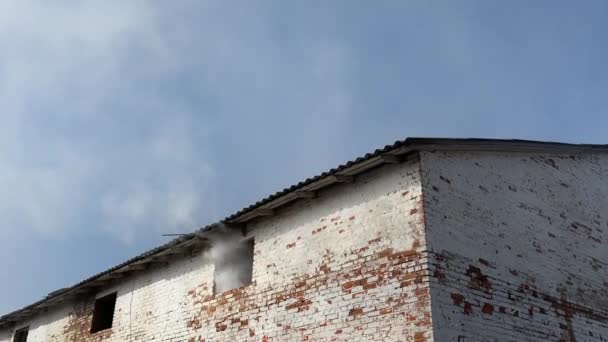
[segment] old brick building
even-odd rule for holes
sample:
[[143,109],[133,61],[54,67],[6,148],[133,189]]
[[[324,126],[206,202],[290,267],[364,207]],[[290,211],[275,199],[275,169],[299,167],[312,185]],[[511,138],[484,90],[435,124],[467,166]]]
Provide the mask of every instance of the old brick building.
[[[286,341],[344,340],[350,341],[608,341],[608,147],[520,141],[447,139],[406,139],[286,189],[232,215],[222,222],[186,235],[73,286],[50,294],[43,300],[0,318],[0,341]],[[236,232],[254,249],[250,257],[245,253],[240,262],[250,264],[249,285],[225,291],[214,291],[214,276],[227,262],[218,263],[207,251],[214,246],[212,234],[226,230]]]

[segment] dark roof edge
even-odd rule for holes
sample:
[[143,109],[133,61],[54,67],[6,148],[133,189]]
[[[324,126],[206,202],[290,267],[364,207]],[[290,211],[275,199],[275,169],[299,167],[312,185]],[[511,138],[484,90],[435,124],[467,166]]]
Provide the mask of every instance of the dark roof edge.
[[92,291],[125,274],[144,270],[154,263],[169,262],[171,255],[192,254],[205,246],[205,233],[217,227],[243,224],[258,217],[267,215],[286,204],[301,198],[311,198],[315,191],[336,183],[351,181],[354,176],[381,165],[400,161],[411,152],[440,150],[455,151],[494,151],[572,153],[608,152],[608,145],[574,144],[525,140],[483,139],[437,138],[408,138],[386,146],[311,178],[307,179],[273,194],[227,217],[219,222],[203,227],[192,233],[182,236],[84,280],[70,287],[54,291],[41,300],[0,317],[0,328],[22,321],[49,307],[57,304],[76,295]]

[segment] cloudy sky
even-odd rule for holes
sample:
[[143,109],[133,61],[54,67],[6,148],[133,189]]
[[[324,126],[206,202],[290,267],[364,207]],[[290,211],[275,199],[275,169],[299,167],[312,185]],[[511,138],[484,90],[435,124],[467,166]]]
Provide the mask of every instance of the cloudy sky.
[[395,140],[410,136],[482,137],[521,138],[607,144],[608,72],[608,4],[604,1],[373,1],[139,1],[5,0],[0,2],[0,205],[0,313],[11,311],[45,296],[50,291],[70,285],[166,241],[161,233],[186,232],[215,221],[277,190]]

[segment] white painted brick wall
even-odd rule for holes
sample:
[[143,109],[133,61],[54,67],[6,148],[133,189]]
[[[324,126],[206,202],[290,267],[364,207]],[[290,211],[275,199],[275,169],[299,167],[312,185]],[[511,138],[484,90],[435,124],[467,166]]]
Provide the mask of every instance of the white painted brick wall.
[[[339,340],[352,341],[396,341],[405,339],[419,341],[432,340],[430,309],[419,166],[416,161],[381,168],[359,177],[355,183],[339,185],[320,192],[317,199],[299,202],[281,211],[274,217],[260,221],[248,228],[255,241],[253,285],[216,296],[212,295],[213,266],[201,255],[137,275],[104,289],[97,297],[117,290],[118,296],[112,329],[89,335],[93,298],[52,310],[18,326],[30,325],[30,341],[227,341]],[[0,332],[0,342],[9,341],[11,332]]]
[[431,297],[435,338],[441,341],[476,341],[608,341],[608,155],[547,155],[504,153],[476,153],[438,152],[421,154],[427,237],[433,271]]
[[[415,162],[386,166],[359,177],[354,184],[343,184],[320,192],[318,198],[297,203],[247,227],[255,242],[253,285],[218,295],[212,295],[213,267],[202,254],[142,273],[105,288],[97,297],[117,290],[118,296],[113,329],[89,335],[92,298],[53,309],[17,326],[31,326],[29,341],[304,341],[308,340],[381,341],[561,341],[607,341],[608,274],[607,237],[608,221],[608,157],[599,155],[559,156],[505,153],[422,152],[420,165]],[[12,331],[0,331],[0,342],[10,342]]]
[[[173,337],[176,341],[185,340],[183,323],[191,313],[192,305],[188,305],[184,298],[184,294],[198,283],[201,278],[206,278],[212,275],[212,266],[205,262],[203,256],[200,255],[191,259],[176,261],[168,267],[160,268],[137,275],[121,283],[107,288],[95,296],[98,297],[117,291],[118,295],[111,334],[106,331],[91,335],[89,340],[130,341],[144,341],[155,340],[170,341]],[[89,339],[90,315],[73,314],[79,305],[67,304],[61,307],[54,307],[48,313],[41,315],[30,321],[22,323],[16,327],[30,326],[28,342],[83,341]],[[10,337],[5,340],[10,342]]]
[[[283,210],[276,216],[251,225],[249,229],[256,242],[254,261],[254,285],[226,296],[195,296],[200,302],[200,315],[194,318],[198,328],[191,337],[214,341],[229,340],[314,340],[385,341],[430,337],[430,317],[423,251],[424,246],[419,175],[417,162],[384,168],[361,177],[353,184],[344,184],[320,193],[315,200],[301,202]],[[399,252],[410,252],[400,258]]]

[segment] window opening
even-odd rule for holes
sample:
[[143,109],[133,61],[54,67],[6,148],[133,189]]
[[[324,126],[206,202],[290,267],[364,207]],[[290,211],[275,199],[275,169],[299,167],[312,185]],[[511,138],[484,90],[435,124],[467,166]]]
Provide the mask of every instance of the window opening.
[[250,285],[252,281],[254,246],[254,239],[242,241],[242,237],[233,236],[214,241],[212,248],[213,261],[215,265],[214,278],[214,293],[219,294],[237,288]]
[[26,342],[27,340],[28,335],[29,331],[29,327],[26,327],[19,329],[15,332],[13,340],[13,342]]
[[94,333],[103,330],[108,329],[112,327],[115,305],[117,296],[116,292],[97,299],[95,302],[91,329],[90,333]]

